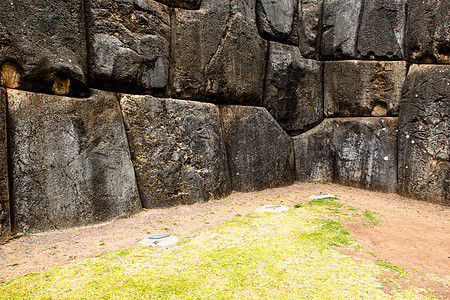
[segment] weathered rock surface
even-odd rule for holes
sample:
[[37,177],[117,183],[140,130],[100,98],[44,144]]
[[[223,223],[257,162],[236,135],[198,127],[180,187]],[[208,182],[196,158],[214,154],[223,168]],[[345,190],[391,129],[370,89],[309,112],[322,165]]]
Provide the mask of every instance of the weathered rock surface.
[[356,47],[359,23],[363,0],[325,0],[323,8],[322,33],[320,52],[321,52],[321,58],[331,59],[354,58],[356,53]]
[[125,119],[132,157],[143,206],[147,208],[200,202],[222,197],[231,193],[231,184],[218,108],[212,104],[170,99],[160,99],[150,96],[121,95],[121,101],[122,111]]
[[371,190],[375,190],[387,192],[397,192],[397,118],[336,118],[334,119],[325,119],[320,125],[305,133],[294,138],[294,147],[295,151],[297,180],[302,181],[324,180]]
[[405,39],[405,55],[408,60],[419,62],[431,63],[435,62],[440,63],[450,63],[450,0],[408,0],[407,25]]
[[6,93],[4,89],[0,88],[0,243],[1,243],[8,239],[11,235],[10,212],[9,194],[8,175],[7,152],[6,116]]
[[261,36],[266,39],[276,41],[282,43],[286,43],[294,45],[298,45],[298,25],[299,13],[298,0],[283,0],[279,1],[267,0],[257,0],[256,10],[257,14],[257,20],[258,30]]
[[141,206],[118,99],[113,93],[94,91],[90,98],[81,99],[53,96],[13,90],[8,90],[8,137],[10,148],[12,195],[13,230],[17,233],[31,233],[87,225],[106,221],[114,218],[127,216],[139,211]]
[[241,106],[221,106],[220,111],[231,176],[233,190],[240,191],[251,191],[291,184],[295,179],[294,156],[291,139],[276,122],[265,108]]
[[269,51],[264,98],[263,104],[285,131],[291,134],[297,134],[310,128],[319,122],[323,119],[322,69],[321,67],[322,63],[315,60],[305,59],[301,56],[300,51],[297,47],[270,42]]
[[[0,65],[2,69],[1,84],[7,87],[61,94],[76,95],[83,93],[86,85],[87,63],[83,0],[68,1],[58,0],[52,1],[36,0],[6,1],[0,1]],[[60,82],[66,83],[60,88]]]
[[203,0],[201,9],[197,11],[191,11],[176,9],[172,24],[171,88],[171,96],[177,98],[230,103],[261,104],[263,90],[267,44],[258,34],[255,18],[255,1],[247,0],[242,1],[234,0]]
[[358,56],[363,58],[378,59],[402,59],[404,54],[403,41],[406,18],[406,0],[365,0],[359,33],[358,43],[357,48]]
[[445,205],[450,205],[450,70],[450,66],[426,65],[413,65],[410,70],[404,87],[402,100],[400,105],[399,124],[399,162],[398,166],[399,182],[399,194]]
[[170,22],[169,9],[164,5],[152,0],[126,0],[122,1],[108,0],[87,0],[88,31],[90,50],[90,75],[93,87],[116,91],[137,92],[148,92],[165,94],[168,80],[170,31]]
[[323,4],[324,0],[298,0],[301,1],[301,8],[299,26],[299,46],[303,57],[308,58],[314,59],[318,59],[319,55],[319,48],[322,29],[321,30],[322,25],[321,20],[322,16]]
[[366,116],[394,116],[398,115],[398,104],[400,100],[402,86],[406,76],[406,62],[402,61],[335,61],[335,62],[324,62],[324,108],[326,117],[345,116],[357,117]]
[[[199,9],[202,1],[200,0],[155,0],[157,1],[164,4],[172,7],[176,7],[186,9]],[[149,1],[153,1],[151,0],[138,0],[137,1],[142,2]]]

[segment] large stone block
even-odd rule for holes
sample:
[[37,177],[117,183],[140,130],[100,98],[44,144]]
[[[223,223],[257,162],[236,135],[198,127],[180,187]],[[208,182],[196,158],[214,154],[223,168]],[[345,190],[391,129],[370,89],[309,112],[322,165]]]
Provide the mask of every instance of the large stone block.
[[427,201],[450,205],[450,66],[426,65],[413,65],[410,70],[404,87],[402,100],[400,104],[399,125],[399,162],[398,166],[399,182],[399,194]]
[[299,47],[302,54],[305,58],[316,59],[319,57],[319,51],[320,41],[322,29],[322,24],[321,22],[323,7],[324,0],[298,0],[301,1],[301,8],[299,26]]
[[201,9],[197,11],[191,11],[176,9],[172,24],[171,87],[171,96],[175,98],[205,100],[221,103],[230,103],[261,104],[264,80],[267,46],[267,42],[260,37],[258,33],[255,18],[256,14],[255,7],[256,2],[249,0],[203,0]]
[[279,1],[267,0],[257,0],[257,6],[256,6],[258,30],[261,36],[266,39],[276,41],[282,43],[286,43],[294,45],[298,45],[299,38],[298,37],[298,25],[299,13],[298,0],[283,0]]
[[373,59],[399,59],[403,58],[404,50],[403,43],[404,31],[406,19],[406,0],[365,0],[359,33],[357,48],[358,57]]
[[1,84],[3,86],[63,95],[79,95],[85,92],[87,68],[87,59],[83,0],[68,1],[60,0],[50,1],[40,0],[5,1],[0,1],[0,50]]
[[359,23],[363,0],[326,0],[323,7],[322,30],[321,46],[320,48],[321,58],[330,59],[355,58],[356,52],[356,46],[358,33]]
[[300,51],[297,47],[270,42],[264,97],[263,104],[285,131],[291,134],[297,134],[310,128],[319,122],[323,119],[322,69],[322,63],[315,60],[305,59],[301,56]]
[[294,143],[297,180],[301,181],[324,180],[371,190],[375,190],[387,192],[397,192],[397,118],[336,118],[334,119],[326,119],[320,125],[309,131],[294,138]]
[[450,0],[409,0],[408,5],[407,22],[405,40],[405,55],[406,59],[416,62],[434,63],[450,63]]
[[6,240],[11,236],[10,211],[9,194],[8,175],[7,152],[7,145],[6,122],[6,93],[4,89],[0,88],[0,244]]
[[291,184],[295,179],[294,156],[291,139],[276,122],[265,108],[242,106],[221,106],[220,110],[232,182],[233,190],[240,191],[251,191]]
[[345,116],[394,116],[398,115],[398,106],[401,96],[401,91],[406,75],[406,62],[402,61],[337,61],[333,62],[325,62],[324,67],[324,108],[326,117]]
[[17,233],[29,233],[47,231],[86,225],[102,222],[119,217],[124,217],[137,212],[141,209],[135,177],[118,100],[113,93],[94,91],[91,97],[82,99],[54,96],[13,90],[8,90],[8,137],[10,148],[12,198],[13,230]]
[[[165,4],[172,7],[176,7],[186,9],[199,9],[201,4],[201,0],[155,0],[161,3]],[[140,2],[146,1],[150,1],[148,0],[136,0]]]
[[150,92],[158,94],[165,94],[168,80],[170,32],[170,19],[168,7],[153,0],[126,0],[122,1],[108,0],[87,0],[88,33],[90,52],[90,72],[91,82],[94,87],[116,91],[137,92]]
[[143,206],[147,208],[200,202],[222,197],[231,193],[230,178],[218,108],[212,104],[170,99],[160,99],[148,96],[121,95],[121,105],[127,129],[131,152]]

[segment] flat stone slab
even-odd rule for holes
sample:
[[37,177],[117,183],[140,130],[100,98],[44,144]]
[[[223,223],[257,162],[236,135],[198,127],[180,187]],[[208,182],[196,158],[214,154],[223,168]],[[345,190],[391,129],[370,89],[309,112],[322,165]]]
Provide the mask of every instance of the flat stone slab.
[[294,156],[291,139],[277,123],[266,109],[259,107],[237,106],[221,106],[220,111],[231,176],[233,190],[238,191],[253,191],[273,187],[287,185],[293,183],[295,177],[294,160]]
[[127,217],[142,210],[119,104],[115,93],[93,91],[90,98],[73,98],[40,94],[8,89],[8,138],[10,147],[11,199],[13,219],[13,229],[15,233],[32,233],[84,226],[107,221],[119,217]]
[[306,131],[318,123],[323,119],[323,94],[322,90],[323,82],[323,74],[322,63],[315,60],[307,59],[303,58],[298,47],[278,43],[274,42],[270,42],[266,75],[265,90],[263,104],[285,131],[291,135]]
[[356,53],[356,49],[360,16],[364,0],[327,0],[323,2],[322,29],[322,33],[320,50],[321,58],[332,59],[354,58]]
[[328,118],[311,130],[293,138],[294,143],[297,181],[315,181],[322,180],[372,190],[388,192],[397,192],[397,136],[398,122],[397,118]]
[[267,42],[259,36],[256,21],[256,0],[203,0],[200,9],[195,11],[179,9],[174,9],[171,25],[172,29],[170,97],[181,99],[190,99],[207,102],[233,104],[260,105],[262,99],[266,59]]
[[318,199],[331,198],[335,197],[334,195],[330,194],[320,194],[318,195],[312,195],[307,198],[312,199]]
[[127,129],[128,139],[142,202],[145,208],[186,204],[192,204],[226,196],[231,192],[231,185],[224,140],[217,106],[213,104],[164,98],[122,94],[120,100],[123,114]]
[[126,92],[142,93],[147,92],[165,94],[168,80],[170,32],[170,19],[168,7],[153,0],[129,0],[125,1],[105,0],[85,0],[89,2],[87,14],[89,19],[88,39],[90,48],[89,63],[91,82],[95,88]]
[[42,0],[1,0],[0,5],[0,66],[2,70],[2,86],[61,95],[74,95],[78,96],[86,92],[87,78],[87,54],[84,9],[84,0],[54,0],[50,1]]
[[150,236],[138,242],[142,245],[146,247],[148,246],[155,247],[166,247],[172,245],[173,245],[179,242],[179,238],[173,235],[167,234],[163,234],[159,235],[156,235]]
[[278,213],[286,211],[290,210],[289,209],[289,207],[281,205],[265,205],[267,206],[262,206],[257,208],[255,211],[257,213],[266,213],[264,212]]
[[430,202],[439,203],[445,205],[450,205],[450,83],[450,65],[412,65],[409,72],[405,83],[403,97],[401,102],[399,120],[399,161],[398,165],[399,189],[399,194]]
[[266,39],[294,45],[298,45],[298,19],[299,15],[298,2],[297,0],[285,0],[281,1],[265,0],[257,0],[256,12],[258,29],[261,36]]
[[333,61],[324,63],[324,108],[326,117],[355,117],[372,116],[376,117],[387,116],[397,116],[403,83],[406,77],[407,65],[406,61],[367,61],[349,60],[347,61]]

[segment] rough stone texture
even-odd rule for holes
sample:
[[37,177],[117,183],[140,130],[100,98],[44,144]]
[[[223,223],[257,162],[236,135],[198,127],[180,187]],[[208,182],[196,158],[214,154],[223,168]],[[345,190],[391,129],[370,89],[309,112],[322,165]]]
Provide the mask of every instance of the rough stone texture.
[[402,59],[404,52],[403,41],[406,18],[406,0],[365,0],[361,23],[359,31],[359,35],[357,48],[358,56],[363,58],[378,59]]
[[263,104],[285,131],[291,134],[297,134],[310,128],[319,122],[323,119],[322,69],[321,67],[322,63],[315,60],[304,59],[301,55],[298,47],[280,44],[271,42],[269,48],[269,55]]
[[0,244],[9,238],[11,234],[10,213],[9,193],[8,176],[7,153],[7,146],[6,123],[6,93],[4,89],[0,88]]
[[[2,74],[2,85],[12,88],[16,88],[53,93],[53,87],[55,79],[59,78],[70,81],[70,87],[66,93],[70,95],[78,95],[85,90],[87,70],[84,13],[83,0],[64,1],[60,0],[51,1],[39,0],[2,0],[0,4],[0,66],[7,64],[8,74]],[[5,77],[16,77],[16,80],[8,81]],[[2,73],[7,71],[2,66]]]
[[[172,7],[176,7],[186,9],[199,9],[202,1],[200,0],[155,0],[157,1],[164,4]],[[138,0],[137,1],[141,2],[148,1],[152,1],[150,0]]]
[[406,75],[406,62],[402,61],[338,61],[334,62],[325,62],[324,67],[324,108],[326,117],[343,116],[394,116],[398,115],[398,106],[401,96],[401,91]]
[[233,190],[240,191],[251,191],[291,184],[295,179],[294,156],[291,139],[276,122],[265,108],[240,106],[221,106],[220,111],[231,176]]
[[317,59],[319,56],[319,48],[321,36],[322,29],[321,20],[324,0],[301,0],[301,8],[299,26],[299,44],[300,50],[302,54],[305,58]]
[[294,147],[295,151],[297,180],[304,181],[324,180],[371,190],[375,190],[387,192],[397,192],[397,118],[336,118],[334,119],[327,119],[314,129],[294,138]]
[[93,86],[97,88],[130,92],[148,92],[165,94],[168,80],[170,32],[170,22],[169,9],[164,5],[152,0],[125,0],[121,1],[109,0],[88,0],[88,32],[90,48],[90,75]]
[[143,206],[147,208],[200,202],[222,197],[228,195],[231,191],[230,178],[218,109],[216,105],[189,101],[166,99],[160,99],[148,96],[121,95],[121,104],[128,134],[131,152]]
[[407,23],[405,39],[405,55],[408,60],[419,62],[431,63],[435,62],[440,63],[450,63],[450,0],[409,0],[408,4]]
[[354,58],[356,53],[356,47],[359,23],[363,0],[328,0],[324,2],[323,13],[321,46],[320,50],[321,54],[321,58],[328,59]]
[[14,215],[13,222],[13,230],[17,233],[31,233],[87,225],[106,221],[114,218],[126,216],[139,211],[141,206],[118,99],[113,93],[93,91],[91,98],[80,99],[47,95],[13,90],[8,90],[8,137],[10,148],[11,173],[12,188],[11,211]]
[[261,104],[263,90],[267,44],[258,34],[255,18],[255,1],[247,0],[203,0],[201,9],[197,11],[191,11],[176,9],[172,24],[171,88],[171,96],[177,98],[230,103]]
[[272,0],[257,0],[256,10],[257,14],[257,19],[258,30],[261,36],[266,39],[276,41],[282,43],[286,43],[294,45],[298,45],[299,40],[298,35],[298,23],[299,15],[298,0],[281,0],[276,1]]
[[450,66],[424,65],[413,65],[410,70],[406,81],[400,106],[399,123],[399,162],[398,166],[399,182],[399,194],[427,201],[450,205],[450,79]]

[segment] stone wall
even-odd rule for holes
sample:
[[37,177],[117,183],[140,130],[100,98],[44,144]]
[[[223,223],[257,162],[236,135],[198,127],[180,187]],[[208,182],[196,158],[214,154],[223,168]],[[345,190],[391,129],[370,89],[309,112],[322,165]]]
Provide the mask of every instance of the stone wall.
[[1,69],[0,114],[0,243],[15,234],[54,230],[102,222],[147,208],[205,201],[226,196],[233,190],[248,191],[290,184],[295,180],[323,180],[387,192],[395,192],[421,200],[449,205],[450,182],[449,149],[450,35],[449,0],[278,0],[77,0],[71,1],[13,0],[0,2],[0,65]]

